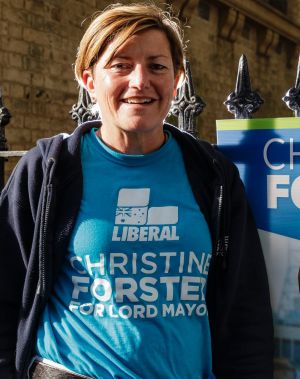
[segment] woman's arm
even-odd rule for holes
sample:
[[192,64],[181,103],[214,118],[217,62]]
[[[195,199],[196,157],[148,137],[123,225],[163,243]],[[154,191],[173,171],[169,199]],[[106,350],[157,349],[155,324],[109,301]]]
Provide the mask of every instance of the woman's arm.
[[22,307],[22,295],[25,276],[29,261],[34,230],[34,219],[36,210],[35,201],[39,191],[36,187],[36,183],[39,178],[37,171],[28,173],[31,165],[31,152],[20,161],[2,192],[0,199],[0,377],[7,379],[13,378],[15,370],[15,354],[16,348],[17,332],[19,317]]
[[231,172],[227,172],[226,177],[232,179],[229,184],[229,199],[230,203],[229,224],[229,244],[227,262],[227,268],[219,272],[220,276],[217,280],[219,288],[217,298],[217,311],[218,329],[214,331],[217,342],[218,362],[215,362],[215,372],[218,379],[273,379],[273,324],[268,282],[264,259],[255,223],[245,195],[244,187],[239,177],[237,169],[230,164],[228,168]]

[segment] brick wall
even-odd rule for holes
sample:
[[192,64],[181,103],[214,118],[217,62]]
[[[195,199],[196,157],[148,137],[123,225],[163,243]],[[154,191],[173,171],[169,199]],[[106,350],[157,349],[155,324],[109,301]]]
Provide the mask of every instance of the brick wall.
[[[0,0],[0,84],[3,89],[5,104],[13,115],[10,124],[5,128],[10,150],[19,150],[28,149],[34,145],[37,139],[61,132],[71,132],[75,126],[68,113],[72,106],[77,100],[78,89],[73,75],[72,64],[75,58],[77,46],[88,22],[81,26],[82,21],[96,10],[102,8],[111,2],[98,0]],[[238,60],[241,54],[245,53],[248,59],[253,88],[258,89],[265,100],[265,104],[257,114],[257,117],[287,116],[291,115],[281,100],[286,90],[294,84],[297,59],[283,40],[268,56],[257,55],[257,28],[252,25],[245,27],[233,42],[219,37],[218,27],[222,14],[218,7],[209,2],[209,17],[200,13],[197,5],[189,19],[190,28],[186,30],[186,37],[190,41],[188,45],[188,55],[191,62],[196,92],[203,98],[207,106],[197,121],[201,136],[211,141],[215,140],[215,119],[232,118],[223,105],[227,95],[234,90]],[[8,174],[16,162],[11,159],[6,166]],[[300,0],[293,0],[294,5],[300,6]]]
[[[10,123],[6,128],[6,135],[10,150],[24,150],[34,146],[37,139],[62,132],[71,132],[75,126],[68,113],[72,106],[77,100],[78,89],[74,77],[72,67],[75,57],[77,47],[86,25],[81,26],[82,21],[96,10],[108,4],[109,2],[92,0],[80,1],[40,0],[0,0],[0,85],[3,90],[5,104],[13,116]],[[16,159],[10,159],[6,166],[8,175],[15,163]]]

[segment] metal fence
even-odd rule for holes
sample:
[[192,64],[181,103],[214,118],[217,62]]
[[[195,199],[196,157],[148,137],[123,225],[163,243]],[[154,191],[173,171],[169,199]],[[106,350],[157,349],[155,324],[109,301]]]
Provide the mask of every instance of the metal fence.
[[[178,128],[188,132],[196,137],[197,136],[196,123],[196,118],[203,110],[205,106],[204,102],[200,97],[196,95],[194,90],[190,65],[187,60],[185,63],[185,80],[182,86],[178,89],[176,97],[173,102],[170,110],[170,114],[178,118]],[[250,76],[246,56],[242,55],[239,62],[235,90],[229,95],[224,103],[228,110],[233,114],[236,119],[247,119],[252,117],[252,114],[256,112],[264,102],[260,95],[256,91],[252,91]],[[5,107],[1,90],[0,93],[0,191],[4,185],[4,169],[5,161],[10,157],[19,157],[24,155],[27,151],[8,151],[7,141],[5,137],[5,128],[9,123],[11,116],[9,110]],[[99,119],[99,115],[93,113],[92,108],[93,104],[89,95],[85,89],[81,88],[79,94],[77,103],[72,108],[70,112],[72,119],[79,125],[85,121]],[[283,99],[287,106],[294,111],[296,117],[300,117],[300,54],[297,68],[295,86],[289,89]]]

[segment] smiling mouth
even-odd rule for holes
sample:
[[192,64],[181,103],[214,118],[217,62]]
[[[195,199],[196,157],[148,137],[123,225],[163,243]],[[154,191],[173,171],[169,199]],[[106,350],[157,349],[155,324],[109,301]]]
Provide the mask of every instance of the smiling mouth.
[[148,98],[128,98],[126,99],[122,99],[122,102],[129,104],[149,104],[154,102],[155,100],[156,99]]

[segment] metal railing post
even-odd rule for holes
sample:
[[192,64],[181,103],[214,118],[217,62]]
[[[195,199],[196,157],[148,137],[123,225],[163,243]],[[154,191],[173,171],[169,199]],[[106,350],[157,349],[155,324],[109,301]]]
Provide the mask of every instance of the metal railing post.
[[[11,116],[10,112],[8,110],[4,105],[1,88],[0,89],[0,152],[9,150],[8,149],[7,145],[7,141],[5,137],[5,126],[9,123]],[[4,168],[5,158],[0,156],[0,192],[4,186]]]
[[97,113],[93,113],[93,103],[91,98],[88,92],[84,87],[80,87],[79,92],[77,104],[74,104],[71,109],[69,113],[71,114],[71,118],[76,122],[78,126],[84,122],[87,121],[95,120],[100,119],[99,114]]
[[197,137],[196,122],[196,118],[203,110],[206,104],[204,102],[199,96],[195,95],[190,64],[187,59],[185,62],[185,79],[183,84],[177,91],[176,97],[173,101],[171,106],[170,113],[178,118],[178,128],[191,134]]
[[235,91],[229,94],[226,101],[224,102],[229,112],[233,113],[236,119],[248,119],[252,117],[252,113],[256,112],[264,102],[260,95],[256,91],[252,91],[251,87],[251,83],[247,60],[245,54],[240,57],[239,63]]
[[295,117],[300,117],[300,53],[299,56],[297,71],[296,76],[295,86],[289,89],[286,94],[282,99],[290,109],[294,111]]

